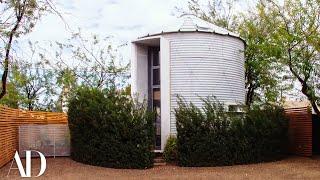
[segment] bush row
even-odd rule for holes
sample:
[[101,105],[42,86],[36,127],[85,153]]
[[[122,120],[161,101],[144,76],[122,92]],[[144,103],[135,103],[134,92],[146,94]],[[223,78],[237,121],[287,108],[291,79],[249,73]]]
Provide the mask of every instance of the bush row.
[[182,166],[215,166],[239,164],[252,163],[275,160],[280,158],[286,153],[287,137],[287,120],[282,109],[278,107],[267,105],[262,108],[255,107],[244,113],[239,114],[226,112],[224,106],[219,101],[212,97],[203,99],[203,108],[197,108],[194,104],[186,102],[180,98],[177,109],[175,109],[177,132],[177,140],[178,164]]
[[68,118],[71,137],[71,158],[80,162],[99,166],[119,168],[147,168],[153,166],[153,154],[152,152],[154,144],[154,113],[147,111],[144,105],[139,105],[127,96],[113,89],[103,90],[81,87],[75,93],[72,97],[69,102]]

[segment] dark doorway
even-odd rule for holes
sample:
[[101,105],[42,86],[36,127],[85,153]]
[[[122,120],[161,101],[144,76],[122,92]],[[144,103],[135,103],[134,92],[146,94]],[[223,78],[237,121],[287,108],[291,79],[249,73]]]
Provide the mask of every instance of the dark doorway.
[[319,155],[320,153],[320,118],[316,115],[312,115],[312,145],[313,155]]
[[160,59],[159,57],[160,53],[160,48],[156,47],[150,47],[148,51],[148,65],[149,83],[148,81],[149,87],[149,92],[148,103],[149,108],[151,108],[156,111],[157,114],[155,120],[156,133],[155,136],[155,146],[156,150],[161,150],[161,119],[160,115],[161,111],[160,87]]

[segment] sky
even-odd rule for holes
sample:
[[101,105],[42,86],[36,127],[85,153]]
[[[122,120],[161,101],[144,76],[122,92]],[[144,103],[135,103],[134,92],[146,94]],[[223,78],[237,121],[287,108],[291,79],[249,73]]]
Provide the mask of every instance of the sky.
[[[37,24],[33,32],[24,37],[24,41],[30,40],[34,42],[37,41],[43,43],[55,41],[64,42],[71,34],[80,28],[82,33],[89,35],[92,34],[97,34],[102,37],[111,36],[119,44],[129,43],[129,45],[124,47],[121,50],[125,58],[130,59],[130,42],[138,37],[145,35],[151,32],[157,32],[171,20],[181,15],[177,8],[188,10],[188,0],[90,0],[55,0],[58,11],[62,14],[64,20],[53,14],[44,16]],[[198,0],[201,5],[206,6],[209,0]],[[248,2],[252,0],[246,0],[245,2]],[[240,8],[243,8],[243,4]]]
[[107,36],[111,36],[120,43],[125,43],[130,42],[138,37],[154,31],[164,25],[171,19],[177,17],[179,14],[175,7],[177,7],[186,9],[188,0],[96,0],[92,1],[86,0],[57,0],[57,8],[61,13],[64,19],[64,21],[56,15],[50,15],[44,16],[40,22],[36,26],[33,32],[23,39],[42,42],[57,41],[64,41],[70,36],[71,32],[75,32],[80,28],[83,34],[97,34],[103,37]]
[[[138,37],[145,35],[151,32],[161,32],[161,27],[164,27],[171,20],[181,15],[177,8],[188,10],[188,0],[90,0],[55,0],[57,9],[62,15],[64,20],[53,14],[45,15],[37,24],[33,32],[21,38],[18,43],[30,41],[34,42],[38,41],[40,44],[44,44],[55,41],[64,42],[70,37],[72,32],[76,32],[80,28],[82,33],[86,35],[97,34],[101,37],[112,36],[119,46],[121,44],[128,43],[128,45],[121,47],[120,51],[125,61],[129,62],[131,53],[130,42]],[[253,4],[254,0],[245,0],[236,6],[237,11],[245,12],[247,8]],[[205,7],[209,0],[199,0],[200,4]]]

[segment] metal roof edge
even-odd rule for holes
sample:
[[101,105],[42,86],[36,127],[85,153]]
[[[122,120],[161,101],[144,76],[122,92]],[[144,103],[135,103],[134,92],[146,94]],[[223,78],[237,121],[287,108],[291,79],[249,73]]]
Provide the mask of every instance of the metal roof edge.
[[136,39],[131,41],[131,43],[135,43],[141,41],[151,39],[161,38],[161,36],[159,35],[153,34],[155,35],[151,35],[147,34],[149,35],[139,37]]
[[240,40],[244,43],[245,47],[246,45],[246,41],[242,38],[239,36],[228,33],[226,34],[219,33],[212,31],[204,31],[200,30],[192,31],[182,31],[178,30],[180,31],[171,31],[158,33],[152,34],[148,34],[144,36],[139,37],[135,40],[131,42],[136,42],[141,40],[145,40],[149,38],[156,38],[158,35],[160,39],[161,34],[162,35],[168,34],[181,33],[198,33],[196,32],[203,33],[214,34],[224,36],[228,36],[239,39]]

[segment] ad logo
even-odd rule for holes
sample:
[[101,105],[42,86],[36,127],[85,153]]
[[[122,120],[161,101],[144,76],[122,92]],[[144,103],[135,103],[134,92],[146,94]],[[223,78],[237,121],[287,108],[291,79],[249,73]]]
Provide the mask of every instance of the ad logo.
[[[46,169],[46,159],[44,155],[40,152],[31,150],[27,150],[26,153],[26,165],[25,170],[23,166],[18,152],[16,151],[15,155],[13,159],[7,176],[9,176],[11,169],[18,169],[21,177],[32,177],[31,174],[31,152],[35,152],[39,154],[41,162],[40,171],[38,175],[34,177],[38,177],[42,175],[43,175]],[[14,161],[16,162],[18,168],[12,168]]]

